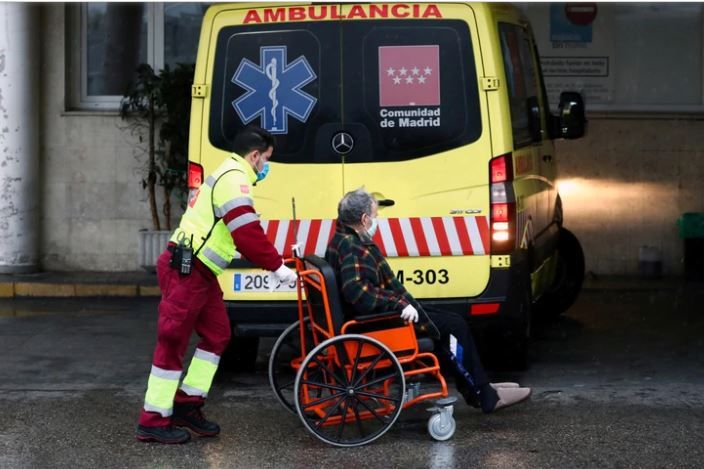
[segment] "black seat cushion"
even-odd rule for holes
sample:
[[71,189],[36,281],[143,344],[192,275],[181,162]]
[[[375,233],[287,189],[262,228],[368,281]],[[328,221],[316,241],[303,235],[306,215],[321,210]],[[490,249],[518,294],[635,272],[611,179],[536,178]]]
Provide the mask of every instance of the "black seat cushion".
[[[339,334],[341,327],[344,322],[344,313],[338,288],[334,272],[331,266],[323,259],[315,255],[304,256],[303,260],[306,270],[315,270],[321,273],[327,292],[329,306],[335,334]],[[307,299],[314,308],[324,308],[324,303],[318,291],[314,288],[306,288]]]

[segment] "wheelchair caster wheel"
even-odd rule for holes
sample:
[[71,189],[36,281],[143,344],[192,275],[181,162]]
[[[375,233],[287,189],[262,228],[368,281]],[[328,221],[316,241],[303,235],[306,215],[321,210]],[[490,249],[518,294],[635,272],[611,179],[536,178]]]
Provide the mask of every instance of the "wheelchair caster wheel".
[[456,428],[456,423],[454,418],[451,413],[438,412],[429,418],[428,425],[428,432],[432,438],[438,441],[445,441],[449,439],[454,435]]
[[428,422],[428,431],[432,438],[438,441],[445,441],[452,437],[456,429],[456,423],[453,414],[454,408],[453,404],[458,400],[455,396],[449,396],[435,401],[435,406],[427,410],[434,413],[430,418]]

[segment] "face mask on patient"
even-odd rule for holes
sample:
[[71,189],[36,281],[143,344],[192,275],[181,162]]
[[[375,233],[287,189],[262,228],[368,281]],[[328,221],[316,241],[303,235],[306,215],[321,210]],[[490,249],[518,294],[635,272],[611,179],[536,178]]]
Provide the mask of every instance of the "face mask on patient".
[[374,236],[377,230],[378,226],[377,218],[372,218],[372,222],[370,227],[366,230],[368,235],[372,238]]

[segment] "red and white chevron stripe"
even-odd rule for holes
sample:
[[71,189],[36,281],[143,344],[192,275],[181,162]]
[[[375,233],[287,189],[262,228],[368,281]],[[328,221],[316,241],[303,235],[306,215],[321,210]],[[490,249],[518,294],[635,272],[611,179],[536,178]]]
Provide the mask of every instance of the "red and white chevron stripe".
[[[489,253],[490,238],[488,217],[484,216],[474,217],[423,217],[401,218],[378,218],[378,231],[373,239],[385,256],[390,257],[453,256],[472,255],[484,255]],[[327,246],[334,233],[335,221],[331,219],[321,220],[298,220],[298,240],[303,246],[304,255],[313,254],[323,257]],[[291,257],[291,246],[294,242],[293,224],[291,220],[262,220],[261,224],[268,238],[284,257]],[[242,257],[238,252],[236,258]]]

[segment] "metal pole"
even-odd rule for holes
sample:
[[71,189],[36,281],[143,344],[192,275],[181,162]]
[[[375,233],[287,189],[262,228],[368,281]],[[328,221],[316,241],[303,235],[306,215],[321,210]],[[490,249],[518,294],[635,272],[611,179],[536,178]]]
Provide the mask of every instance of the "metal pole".
[[0,4],[0,273],[26,273],[38,270],[39,200],[42,191],[38,175],[38,157],[40,132],[39,125],[39,90],[38,81],[40,58],[38,43],[39,23],[38,4],[6,2]]

